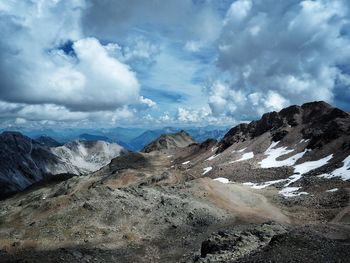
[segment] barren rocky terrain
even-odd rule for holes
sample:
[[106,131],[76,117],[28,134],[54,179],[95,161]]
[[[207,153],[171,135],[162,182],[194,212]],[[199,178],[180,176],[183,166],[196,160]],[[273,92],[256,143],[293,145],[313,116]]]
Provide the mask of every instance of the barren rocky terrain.
[[350,208],[349,203],[350,183],[350,171],[347,159],[350,154],[350,115],[322,102],[316,102],[293,107],[264,115],[261,120],[235,127],[220,142],[208,140],[200,144],[193,143],[188,134],[163,136],[140,153],[129,153],[117,157],[99,170],[86,176],[75,176],[61,182],[46,182],[33,188],[0,201],[0,262],[347,262],[350,255]]

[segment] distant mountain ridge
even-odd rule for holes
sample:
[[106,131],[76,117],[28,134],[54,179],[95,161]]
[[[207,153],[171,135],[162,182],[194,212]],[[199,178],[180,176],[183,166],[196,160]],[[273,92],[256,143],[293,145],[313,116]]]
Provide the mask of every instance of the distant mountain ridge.
[[22,190],[34,183],[39,181],[54,174],[68,173],[79,174],[78,170],[73,166],[64,162],[57,156],[51,152],[50,148],[36,141],[17,132],[3,132],[0,136],[0,196],[5,196]]
[[110,160],[120,155],[124,150],[121,146],[101,141],[75,141],[62,146],[53,147],[57,142],[48,137],[41,137],[39,142],[17,132],[3,132],[0,136],[0,198],[23,190],[33,184],[56,175],[65,174],[79,175],[95,171],[109,163]]
[[41,136],[48,137],[62,144],[77,140],[82,140],[93,141],[97,140],[104,141],[111,143],[116,143],[122,146],[126,149],[134,151],[138,151],[140,150],[163,134],[174,133],[184,130],[190,134],[197,142],[201,142],[211,138],[218,140],[222,139],[225,134],[229,130],[229,126],[225,127],[217,126],[208,126],[204,127],[168,127],[152,129],[136,128],[126,128],[118,127],[114,128],[88,129],[73,128],[56,130],[50,129],[28,130],[24,128],[14,128],[15,131],[18,131],[27,136],[33,139],[35,139]]
[[124,148],[117,144],[105,142],[106,141],[94,141],[76,140],[59,147],[51,148],[51,150],[54,154],[58,156],[67,163],[72,165],[78,168],[80,173],[86,173],[93,172],[108,164],[112,159],[116,157],[125,152]]
[[51,147],[55,147],[62,146],[63,144],[59,142],[48,136],[43,135],[41,136],[40,136],[34,139],[38,142],[46,146]]

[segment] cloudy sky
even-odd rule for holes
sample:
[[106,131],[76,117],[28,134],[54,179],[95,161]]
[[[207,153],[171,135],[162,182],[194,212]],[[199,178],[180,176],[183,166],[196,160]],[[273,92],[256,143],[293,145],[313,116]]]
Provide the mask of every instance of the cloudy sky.
[[257,118],[266,111],[278,110],[286,106],[316,100],[324,100],[350,112],[350,2],[346,0],[233,0],[0,0],[0,126],[25,126],[29,127],[52,126],[84,127],[137,126],[196,125],[220,124],[229,125]]

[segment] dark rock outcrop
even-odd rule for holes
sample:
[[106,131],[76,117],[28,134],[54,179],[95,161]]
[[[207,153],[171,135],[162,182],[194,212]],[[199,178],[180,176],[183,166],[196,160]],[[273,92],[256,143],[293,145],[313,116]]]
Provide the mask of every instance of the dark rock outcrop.
[[1,161],[0,166],[0,197],[4,197],[24,189],[32,184],[52,175],[67,172],[74,174],[75,170],[60,160],[60,158],[53,154],[48,147],[30,138],[25,136],[18,132],[3,132],[0,136],[0,157]]
[[322,101],[319,102],[314,102],[306,103],[301,106],[294,105],[281,110],[280,112],[272,112],[264,114],[261,119],[257,121],[253,121],[248,124],[240,124],[232,129],[227,133],[219,144],[218,153],[222,152],[236,142],[243,141],[257,137],[267,132],[271,133],[273,140],[276,141],[283,139],[290,129],[300,126],[302,134],[304,139],[311,139],[307,148],[318,148],[327,143],[338,138],[342,135],[350,135],[350,116],[349,114]]

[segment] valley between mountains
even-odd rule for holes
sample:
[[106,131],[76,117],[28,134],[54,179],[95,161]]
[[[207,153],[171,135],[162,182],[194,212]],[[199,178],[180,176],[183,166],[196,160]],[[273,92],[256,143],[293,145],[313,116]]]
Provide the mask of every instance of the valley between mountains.
[[234,126],[221,140],[208,139],[198,144],[186,131],[162,135],[138,152],[132,152],[115,143],[99,141],[74,141],[61,145],[47,138],[41,138],[36,141],[19,133],[5,132],[0,135],[1,150],[0,185],[2,199],[0,203],[0,262],[348,262],[350,249],[350,114],[323,102],[312,102],[297,106],[291,106],[280,111],[267,113],[259,120]]

